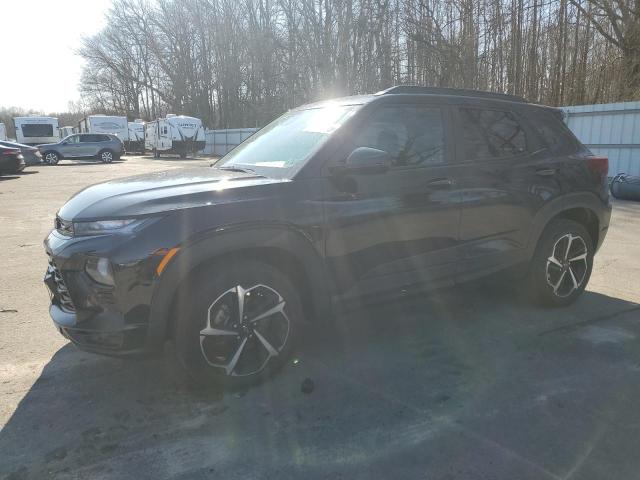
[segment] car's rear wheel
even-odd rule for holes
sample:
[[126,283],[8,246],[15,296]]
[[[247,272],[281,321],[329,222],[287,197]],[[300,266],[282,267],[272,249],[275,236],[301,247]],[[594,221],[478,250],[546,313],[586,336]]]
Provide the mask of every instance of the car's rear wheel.
[[571,304],[579,297],[586,287],[592,272],[594,252],[593,241],[585,227],[574,221],[567,219],[559,219],[551,222],[544,231],[538,245],[530,267],[528,282],[529,288],[535,299],[545,304],[553,306],[562,306]]
[[46,152],[43,157],[43,160],[46,165],[50,165],[52,166],[57,165],[60,159],[59,155],[55,152]]
[[98,155],[98,156],[102,163],[112,163],[116,157],[114,153],[110,150],[102,150]]
[[180,361],[192,378],[200,384],[221,384],[231,387],[247,386],[261,381],[281,367],[291,353],[302,314],[299,297],[289,279],[274,267],[255,261],[245,261],[226,266],[221,265],[203,270],[192,278],[188,288],[181,288],[176,305],[179,317],[175,333],[176,351]]

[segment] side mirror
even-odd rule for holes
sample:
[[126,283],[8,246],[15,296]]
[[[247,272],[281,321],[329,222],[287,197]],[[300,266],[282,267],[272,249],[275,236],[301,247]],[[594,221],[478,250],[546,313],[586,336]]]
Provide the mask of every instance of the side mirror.
[[344,165],[338,170],[345,173],[372,174],[383,173],[389,170],[392,164],[391,155],[386,151],[368,147],[358,147],[348,156]]

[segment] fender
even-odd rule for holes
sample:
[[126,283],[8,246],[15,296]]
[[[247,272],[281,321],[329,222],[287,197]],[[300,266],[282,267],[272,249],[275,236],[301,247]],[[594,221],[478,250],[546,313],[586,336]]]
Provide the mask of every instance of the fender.
[[529,259],[534,254],[535,249],[542,234],[549,221],[564,211],[575,208],[583,208],[588,210],[597,218],[599,226],[599,236],[597,244],[595,247],[596,251],[605,239],[603,234],[608,228],[612,207],[610,202],[599,197],[595,193],[589,192],[578,192],[567,194],[557,197],[543,206],[535,215],[529,237],[527,247],[527,254]]
[[310,285],[315,314],[320,313],[330,304],[330,296],[324,263],[311,238],[291,225],[282,224],[252,225],[238,225],[219,228],[205,236],[190,240],[180,245],[180,250],[171,260],[159,279],[152,298],[147,344],[150,350],[161,344],[166,338],[168,333],[167,328],[170,323],[171,307],[175,291],[194,269],[216,257],[254,248],[276,248],[292,255],[302,267]]

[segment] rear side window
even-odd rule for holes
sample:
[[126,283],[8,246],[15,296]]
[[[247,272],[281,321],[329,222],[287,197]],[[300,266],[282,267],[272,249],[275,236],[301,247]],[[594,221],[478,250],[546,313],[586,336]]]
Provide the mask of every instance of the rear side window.
[[548,147],[551,152],[560,154],[575,151],[578,144],[573,134],[565,124],[559,114],[549,111],[540,111],[531,115],[531,119],[537,132],[540,136],[544,144]]
[[356,136],[354,147],[369,147],[386,151],[391,155],[394,166],[399,167],[415,167],[444,164],[445,160],[445,154],[444,129],[441,109],[434,107],[399,106],[395,107],[383,107],[373,113],[364,127]]
[[522,126],[511,112],[496,110],[469,108],[460,108],[459,112],[464,148],[464,160],[499,158],[518,155],[527,151],[527,141],[525,132]]
[[80,142],[83,143],[87,143],[94,142],[98,141],[96,139],[97,135],[90,134],[80,135]]
[[97,141],[102,142],[107,142],[111,140],[111,138],[109,136],[105,135],[97,135],[98,139]]

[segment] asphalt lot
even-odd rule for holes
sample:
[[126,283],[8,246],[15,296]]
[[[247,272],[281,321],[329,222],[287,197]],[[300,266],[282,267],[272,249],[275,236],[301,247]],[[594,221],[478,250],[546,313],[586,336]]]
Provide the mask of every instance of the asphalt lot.
[[[29,168],[23,176],[0,178],[0,259],[0,479],[205,478],[440,479],[640,479],[640,408],[640,221],[640,203],[616,202],[609,235],[597,258],[588,292],[571,308],[552,310],[530,306],[507,287],[495,282],[484,282],[339,314],[338,329],[310,328],[295,360],[280,375],[262,386],[239,392],[195,391],[187,386],[173,362],[170,345],[162,358],[128,362],[80,352],[59,335],[48,318],[48,295],[41,281],[47,264],[41,242],[51,228],[55,212],[70,195],[87,185],[115,177],[189,165],[207,165],[210,161],[129,157],[112,165],[61,162],[60,166]],[[308,395],[300,392],[303,379],[312,378],[316,388]]]

